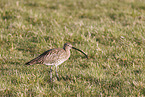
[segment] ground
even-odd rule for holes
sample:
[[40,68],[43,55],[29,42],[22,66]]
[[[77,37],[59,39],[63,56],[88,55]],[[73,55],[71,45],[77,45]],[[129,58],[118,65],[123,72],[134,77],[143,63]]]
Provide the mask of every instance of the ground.
[[[0,75],[0,96],[20,96],[24,97],[29,96],[75,96],[79,97],[98,96],[145,96],[145,32],[145,0],[0,0]],[[49,74],[50,66],[36,64],[31,66],[23,65],[27,62],[47,50],[53,48],[63,47],[65,42],[70,42],[74,46],[86,52],[90,59],[86,59],[84,55],[74,50],[71,50],[71,57],[65,62],[59,66],[58,73],[61,81],[57,81],[55,74],[55,67],[53,67],[53,80],[51,83]]]

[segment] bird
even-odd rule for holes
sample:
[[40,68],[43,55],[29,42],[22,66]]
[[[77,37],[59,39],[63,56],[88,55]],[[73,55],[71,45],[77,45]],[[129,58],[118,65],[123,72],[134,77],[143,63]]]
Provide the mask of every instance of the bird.
[[58,48],[50,49],[44,52],[37,57],[33,59],[26,63],[24,64],[27,65],[40,64],[51,65],[50,72],[50,79],[52,82],[52,66],[55,66],[55,70],[57,79],[59,80],[59,78],[57,70],[57,66],[61,64],[67,60],[68,60],[68,59],[70,56],[70,49],[74,49],[84,54],[87,59],[88,59],[88,57],[86,53],[81,50],[75,47],[74,47],[69,43],[65,43],[63,47],[64,48]]

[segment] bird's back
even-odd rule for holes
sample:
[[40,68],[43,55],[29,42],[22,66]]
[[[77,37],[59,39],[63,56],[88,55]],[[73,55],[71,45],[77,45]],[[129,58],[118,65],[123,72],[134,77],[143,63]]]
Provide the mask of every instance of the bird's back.
[[47,51],[46,51],[37,57],[26,63],[28,65],[39,64],[54,65],[58,65],[62,63],[68,59],[70,55],[70,52],[66,52],[65,50],[61,48],[56,48],[58,49],[51,49]]

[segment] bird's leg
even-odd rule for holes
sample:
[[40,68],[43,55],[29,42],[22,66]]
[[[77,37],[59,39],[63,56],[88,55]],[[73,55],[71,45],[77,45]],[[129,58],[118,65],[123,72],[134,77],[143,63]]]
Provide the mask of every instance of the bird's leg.
[[50,81],[52,81],[52,66],[51,64],[50,73]]
[[56,72],[57,80],[59,80],[57,69],[57,65],[56,67]]

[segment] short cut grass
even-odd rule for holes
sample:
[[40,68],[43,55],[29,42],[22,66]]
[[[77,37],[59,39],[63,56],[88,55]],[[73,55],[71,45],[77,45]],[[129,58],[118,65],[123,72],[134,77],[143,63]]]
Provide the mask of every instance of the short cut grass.
[[[0,96],[4,97],[13,96],[21,97],[32,96],[75,96],[79,97],[100,96],[145,96],[145,25],[145,0],[0,0],[0,76]],[[71,49],[71,57],[65,62],[59,66],[58,73],[60,77],[60,81],[57,80],[53,72],[53,82],[49,82],[50,78],[49,74],[50,66],[42,65],[25,66],[24,63],[32,59],[47,50],[53,48],[63,47],[65,42],[70,42],[74,46],[82,50],[88,54],[89,58],[88,60],[81,54]]]

